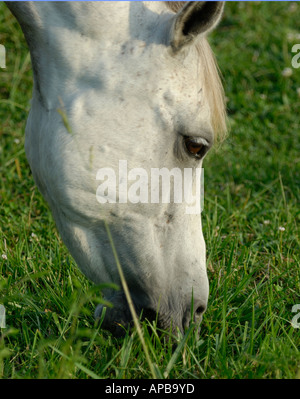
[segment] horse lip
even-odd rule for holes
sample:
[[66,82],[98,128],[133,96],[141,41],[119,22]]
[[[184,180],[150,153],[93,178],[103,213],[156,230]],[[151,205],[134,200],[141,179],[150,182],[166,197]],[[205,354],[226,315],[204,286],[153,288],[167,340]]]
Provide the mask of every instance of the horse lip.
[[[182,333],[193,323],[200,329],[203,314],[206,309],[206,304],[202,301],[195,303],[195,310],[192,316],[190,307],[183,312],[167,309],[162,309],[156,310],[152,307],[138,305],[134,300],[135,310],[140,320],[148,320],[151,324],[154,320],[158,329],[168,331],[175,334],[179,331]],[[127,330],[133,326],[133,318],[126,299],[124,293],[119,292],[107,299],[113,306],[98,305],[94,314],[95,319],[101,322],[101,327],[106,330],[110,331],[114,336],[119,337],[124,336]]]

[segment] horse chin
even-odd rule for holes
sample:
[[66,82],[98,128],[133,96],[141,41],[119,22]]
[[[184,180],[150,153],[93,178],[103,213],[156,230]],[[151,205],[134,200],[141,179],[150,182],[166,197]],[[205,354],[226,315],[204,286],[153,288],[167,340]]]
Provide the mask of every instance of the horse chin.
[[110,332],[116,337],[121,337],[125,335],[127,330],[132,326],[132,319],[130,311],[127,303],[124,299],[124,295],[119,293],[110,298],[106,300],[111,304],[110,306],[98,305],[95,311],[94,315],[96,320],[101,322],[101,328]]
[[[106,300],[110,303],[110,306],[98,305],[94,313],[95,319],[101,323],[101,328],[110,332],[115,338],[124,337],[129,330],[134,326],[133,318],[124,293],[118,292]],[[191,319],[188,315],[183,324],[180,319],[180,315],[178,315],[178,320],[168,312],[164,312],[162,311],[158,312],[151,308],[135,306],[135,310],[140,321],[148,320],[151,324],[154,320],[158,330],[157,329],[158,334],[163,331],[168,332],[174,336],[178,336],[178,334],[184,334],[185,330],[189,328]],[[202,315],[196,320],[194,320],[196,330],[195,331],[198,335],[200,331],[200,324],[202,320]]]
[[[101,328],[110,332],[113,336],[117,338],[124,337],[127,332],[131,330],[134,325],[133,319],[128,306],[122,302],[117,303],[119,304],[114,304],[113,307],[107,307],[102,305],[98,305],[95,311],[95,319],[101,323]],[[148,309],[143,309],[140,315],[138,315],[140,320],[148,320],[151,324],[155,319],[157,322],[157,326],[158,330],[162,330],[169,331],[174,333],[176,329],[172,330],[172,324],[170,325],[167,318],[163,317],[157,314],[154,310]]]

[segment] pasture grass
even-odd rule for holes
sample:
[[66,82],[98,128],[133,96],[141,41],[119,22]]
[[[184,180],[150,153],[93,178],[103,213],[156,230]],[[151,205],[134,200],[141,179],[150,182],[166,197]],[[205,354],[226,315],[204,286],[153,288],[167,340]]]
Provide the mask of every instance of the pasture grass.
[[136,329],[117,340],[94,323],[93,309],[101,301],[100,288],[92,285],[81,275],[57,233],[50,211],[34,184],[24,152],[24,129],[31,95],[32,75],[28,50],[17,23],[2,2],[0,6],[0,43],[5,45],[7,51],[6,70],[0,70],[0,185],[1,207],[0,244],[0,303],[5,306],[7,328],[0,331],[0,378],[153,378],[153,373],[160,378],[233,378],[300,378],[300,331],[291,325],[293,305],[300,304],[299,233],[300,142],[299,138],[300,70],[293,69],[291,76],[283,76],[282,71],[291,65],[291,46],[298,42],[300,4],[285,2],[230,3],[226,5],[225,16],[219,28],[210,39],[223,73],[231,131],[225,143],[208,155],[205,164],[205,208],[203,214],[203,227],[207,248],[210,289],[209,305],[198,338],[192,325],[182,337],[173,337],[166,331],[158,331],[155,323],[143,322],[141,328],[153,366],[151,371]]

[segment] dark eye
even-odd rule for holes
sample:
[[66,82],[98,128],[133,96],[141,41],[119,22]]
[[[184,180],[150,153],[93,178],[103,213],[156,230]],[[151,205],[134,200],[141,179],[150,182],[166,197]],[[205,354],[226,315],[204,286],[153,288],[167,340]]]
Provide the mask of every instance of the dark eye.
[[196,158],[202,158],[206,150],[206,145],[205,145],[201,142],[194,139],[188,137],[184,137],[184,144],[186,149],[188,153]]

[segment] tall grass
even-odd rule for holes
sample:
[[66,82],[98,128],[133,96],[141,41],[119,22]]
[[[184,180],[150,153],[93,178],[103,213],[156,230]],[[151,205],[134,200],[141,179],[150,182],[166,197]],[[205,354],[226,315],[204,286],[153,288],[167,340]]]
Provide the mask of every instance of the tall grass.
[[154,322],[140,322],[141,330],[148,353],[148,359],[136,328],[121,339],[116,339],[94,322],[93,313],[95,306],[102,301],[99,287],[92,286],[80,273],[58,235],[48,208],[35,186],[24,154],[24,129],[31,95],[32,75],[28,50],[16,21],[1,2],[0,7],[0,43],[5,45],[7,51],[6,70],[0,70],[0,182],[1,210],[0,239],[0,303],[6,307],[7,328],[1,330],[0,347],[0,377],[5,378],[150,378],[154,376],[161,378],[300,378],[300,331],[291,325],[293,305],[300,303],[299,242],[299,195],[300,179],[299,164],[300,142],[299,138],[300,70],[293,70],[289,77],[281,72],[291,65],[291,49],[299,33],[299,3],[228,2],[223,22],[210,39],[223,73],[231,131],[229,138],[221,147],[209,154],[205,162],[205,207],[202,216],[207,249],[210,290],[209,305],[198,337],[194,325],[182,336],[173,337],[169,331],[160,331]]

